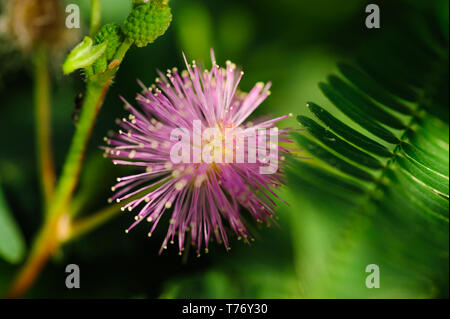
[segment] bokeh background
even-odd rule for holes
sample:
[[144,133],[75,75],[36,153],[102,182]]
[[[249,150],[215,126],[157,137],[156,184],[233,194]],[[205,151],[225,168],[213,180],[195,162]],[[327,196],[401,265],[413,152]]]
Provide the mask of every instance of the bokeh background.
[[[91,194],[83,209],[86,214],[106,205],[114,179],[124,173],[103,157],[99,146],[108,131],[116,128],[113,120],[125,114],[119,94],[131,102],[140,88],[136,82],[137,77],[149,86],[153,82],[158,68],[183,67],[181,52],[185,52],[189,59],[210,63],[209,50],[214,47],[218,63],[223,65],[228,59],[243,67],[245,73],[240,89],[249,90],[256,81],[273,81],[272,94],[258,110],[257,114],[281,115],[286,113],[303,114],[307,100],[323,105],[329,105],[316,85],[336,70],[337,62],[346,61],[380,34],[392,32],[404,18],[422,11],[435,11],[448,20],[448,1],[377,1],[381,9],[381,30],[367,30],[364,24],[367,1],[359,0],[336,1],[332,0],[303,1],[299,0],[237,0],[217,1],[195,0],[170,0],[174,21],[166,34],[145,49],[132,48],[122,65],[100,113],[91,141],[82,180]],[[173,248],[157,255],[166,230],[162,223],[151,240],[146,236],[148,229],[142,224],[126,236],[123,230],[133,221],[133,216],[122,214],[93,232],[63,247],[47,266],[27,296],[41,298],[282,298],[427,297],[429,292],[414,290],[418,287],[400,287],[375,291],[364,288],[365,269],[350,269],[351,276],[340,278],[341,289],[328,289],[328,283],[336,279],[333,273],[336,261],[327,234],[336,230],[327,216],[315,214],[314,205],[295,192],[295,187],[287,186],[279,193],[290,205],[281,204],[278,211],[280,227],[255,227],[256,242],[249,247],[233,238],[232,249],[228,254],[222,246],[214,244],[209,254],[197,258],[192,254],[184,261]],[[29,60],[13,48],[12,44],[2,37],[0,44],[0,184],[3,200],[12,212],[23,234],[28,248],[42,221],[41,203],[37,172],[34,140],[32,83]],[[75,96],[84,89],[80,75],[63,76],[60,67],[63,58],[62,54],[51,59],[53,143],[58,173],[61,168],[74,128],[72,117]],[[131,8],[128,0],[102,0],[102,23],[122,22]],[[68,290],[65,286],[65,266],[70,263],[79,264],[81,271],[81,289]],[[90,0],[71,0],[81,7],[82,29],[73,31],[76,39],[87,33]],[[18,268],[0,260],[0,296]],[[448,296],[448,271],[442,287],[437,296]],[[284,120],[283,126],[299,127],[294,118]]]

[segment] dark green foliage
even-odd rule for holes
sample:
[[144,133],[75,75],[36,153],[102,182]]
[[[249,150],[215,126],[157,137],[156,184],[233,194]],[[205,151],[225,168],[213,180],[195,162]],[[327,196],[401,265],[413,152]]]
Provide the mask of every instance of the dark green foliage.
[[313,103],[308,103],[307,106],[312,113],[319,119],[329,128],[348,141],[379,156],[386,157],[390,157],[394,154],[384,146],[370,138],[369,138],[336,119],[335,117],[328,112],[322,108]]
[[[344,160],[340,157],[335,155],[317,143],[309,139],[302,135],[294,133],[293,135],[296,141],[306,149],[311,154],[345,173],[365,181],[372,181],[375,179],[371,174]],[[335,151],[338,151],[337,146]],[[350,152],[345,155],[351,154]]]
[[346,155],[346,157],[364,166],[375,169],[379,169],[383,167],[383,164],[377,159],[353,146],[349,143],[339,137],[328,130],[317,124],[316,122],[309,118],[304,116],[299,116],[298,120],[310,133],[324,144],[337,151]]
[[152,42],[166,31],[172,19],[171,8],[167,5],[167,1],[159,0],[152,0],[147,3],[138,5],[134,8],[126,19],[123,26],[123,33],[139,47],[143,47]]
[[[448,297],[449,217],[449,168],[448,79],[448,43],[435,35],[424,40],[410,30],[398,30],[386,38],[380,38],[360,54],[357,65],[343,64],[338,67],[344,77],[330,76],[327,83],[320,83],[321,92],[347,117],[342,121],[315,103],[309,103],[308,108],[318,121],[299,115],[298,120],[307,132],[293,135],[299,145],[313,156],[313,160],[291,160],[288,174],[291,185],[297,189],[300,199],[314,206],[314,213],[330,217],[338,231],[334,236],[334,245],[326,254],[327,265],[334,265],[324,272],[314,270],[316,276],[328,276],[333,279],[323,285],[321,293],[330,296],[366,297],[375,295],[364,286],[364,268],[370,262],[380,266],[382,285],[379,294],[385,297],[410,294],[415,297]],[[355,278],[360,270],[361,286],[349,288],[345,282]],[[421,19],[413,27],[427,30],[429,25]]]
[[397,144],[399,141],[392,132],[388,130],[384,127],[379,124],[375,119],[374,120],[366,109],[360,107],[360,105],[356,105],[349,101],[344,95],[341,91],[337,90],[330,85],[324,83],[320,83],[320,87],[323,92],[328,98],[331,101],[345,114],[354,121],[372,133],[376,136],[384,140],[389,143],[393,144]]

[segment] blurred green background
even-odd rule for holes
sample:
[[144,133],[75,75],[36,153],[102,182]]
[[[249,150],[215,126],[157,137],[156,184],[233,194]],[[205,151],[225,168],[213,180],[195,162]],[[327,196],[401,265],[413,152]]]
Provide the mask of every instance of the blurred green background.
[[[114,178],[124,173],[102,157],[99,146],[108,130],[115,129],[114,119],[125,115],[119,95],[131,101],[140,89],[136,82],[137,77],[149,86],[156,76],[156,69],[183,68],[181,52],[185,52],[189,59],[202,60],[209,67],[209,49],[214,47],[218,63],[223,65],[228,59],[243,67],[245,73],[240,89],[249,90],[256,81],[273,81],[272,94],[258,110],[257,114],[281,115],[286,113],[303,114],[307,101],[314,101],[321,105],[330,105],[316,85],[336,70],[336,62],[351,60],[355,52],[369,44],[373,38],[392,31],[412,12],[431,9],[443,14],[447,4],[446,20],[448,24],[448,1],[380,1],[382,27],[378,30],[365,29],[365,6],[371,2],[359,0],[336,1],[332,0],[305,1],[295,0],[237,0],[217,1],[195,0],[171,0],[173,22],[167,33],[153,44],[143,49],[132,48],[124,62],[101,110],[90,145],[82,183],[90,185],[94,195],[83,209],[86,213],[105,206]],[[427,297],[429,292],[416,291],[414,286],[372,290],[364,288],[366,274],[364,269],[349,269],[344,279],[333,273],[337,257],[333,255],[329,233],[336,231],[328,216],[316,214],[314,204],[295,192],[295,187],[287,186],[279,193],[290,205],[279,203],[279,228],[254,227],[256,242],[249,247],[233,238],[231,244],[232,250],[228,253],[220,245],[213,245],[210,253],[199,258],[191,255],[184,263],[173,248],[159,256],[158,251],[166,231],[165,225],[161,224],[151,239],[146,236],[148,229],[143,224],[126,236],[123,231],[133,220],[132,215],[120,215],[112,221],[77,241],[63,247],[47,266],[27,297],[86,298],[297,298],[375,297],[388,298]],[[33,134],[32,87],[29,62],[0,39],[0,183],[5,203],[13,213],[25,237],[28,248],[42,220]],[[78,75],[63,76],[59,68],[63,57],[54,57],[52,66],[53,142],[58,173],[61,168],[74,128],[71,116],[76,94],[84,90],[83,82]],[[130,8],[129,0],[103,0],[102,23],[122,22]],[[68,290],[65,286],[65,266],[71,262],[81,267],[81,289]],[[0,260],[0,295],[8,284],[18,267]],[[80,5],[83,28],[80,34],[87,33],[90,0],[72,0]],[[341,285],[340,290],[328,289],[328,283],[338,279]],[[299,128],[293,117],[284,121],[283,126]],[[355,251],[357,258],[366,258],[365,252]]]

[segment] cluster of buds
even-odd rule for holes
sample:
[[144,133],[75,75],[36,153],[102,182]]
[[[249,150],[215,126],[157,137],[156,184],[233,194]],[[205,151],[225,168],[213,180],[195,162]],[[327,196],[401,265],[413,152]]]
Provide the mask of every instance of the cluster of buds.
[[67,74],[79,69],[84,69],[87,78],[91,76],[105,71],[109,63],[113,61],[121,45],[125,43],[127,45],[134,44],[140,48],[154,41],[166,31],[172,19],[171,11],[167,1],[163,0],[133,0],[132,5],[132,9],[122,26],[116,23],[104,25],[93,38],[87,37],[71,51],[63,65],[63,71]]
[[123,26],[123,32],[128,38],[133,40],[137,47],[144,47],[166,32],[172,18],[171,11],[168,5],[168,1],[160,0],[145,1],[142,0],[138,1],[134,1],[134,8],[127,18]]

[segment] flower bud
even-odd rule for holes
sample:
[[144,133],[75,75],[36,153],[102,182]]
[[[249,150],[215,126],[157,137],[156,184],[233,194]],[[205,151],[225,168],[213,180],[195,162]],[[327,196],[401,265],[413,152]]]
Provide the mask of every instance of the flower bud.
[[139,1],[143,4],[136,3],[136,5],[126,19],[123,26],[123,33],[139,47],[143,47],[150,43],[163,34],[164,34],[170,24],[172,17],[171,11],[167,0],[151,0],[147,2]]
[[119,24],[111,23],[103,26],[97,33],[94,38],[94,44],[99,45],[97,44],[107,43],[106,49],[103,55],[96,60],[93,65],[93,69],[94,73],[100,73],[105,71],[109,62],[112,60],[119,46],[123,42],[122,35]]
[[134,8],[142,4],[148,3],[151,0],[132,0],[132,8]]
[[104,42],[107,42],[107,46],[105,51],[105,55],[108,62],[114,57],[114,55],[122,41],[122,36],[119,24],[111,23],[103,26],[97,33],[94,38],[94,44],[98,45]]

